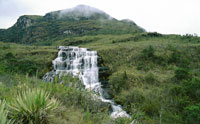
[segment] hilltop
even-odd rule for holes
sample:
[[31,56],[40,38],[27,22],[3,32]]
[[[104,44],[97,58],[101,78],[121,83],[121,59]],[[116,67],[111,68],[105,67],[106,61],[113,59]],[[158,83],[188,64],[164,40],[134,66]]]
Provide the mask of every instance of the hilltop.
[[4,41],[11,42],[27,44],[41,44],[45,45],[51,44],[57,40],[62,39],[67,37],[82,36],[86,35],[109,34],[115,34],[115,35],[131,33],[144,32],[144,30],[138,26],[132,21],[121,21],[114,18],[102,11],[98,9],[88,6],[84,5],[80,5],[73,8],[51,12],[43,16],[31,15],[27,15],[21,16],[13,26],[9,28],[4,30],[0,30],[0,41]]

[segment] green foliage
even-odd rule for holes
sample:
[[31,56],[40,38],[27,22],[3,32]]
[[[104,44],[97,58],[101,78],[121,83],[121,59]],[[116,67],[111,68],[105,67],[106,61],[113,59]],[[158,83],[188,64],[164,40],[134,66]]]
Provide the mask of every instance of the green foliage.
[[189,59],[186,55],[186,53],[184,54],[179,51],[175,50],[171,50],[173,51],[171,55],[169,56],[168,63],[171,64],[175,64],[180,67],[185,68],[187,68],[189,64],[190,64]]
[[156,77],[151,73],[148,73],[145,77],[145,81],[150,84],[154,84],[157,83]]
[[180,38],[183,40],[187,42],[198,43],[200,42],[200,40],[198,36],[194,34],[195,35],[189,34],[185,34],[187,35],[184,35]]
[[37,73],[39,77],[41,77],[48,71],[52,68],[52,64],[51,62],[52,60],[56,55],[57,50],[52,50],[51,47],[44,47],[26,46],[13,44],[9,44],[3,43],[0,42],[0,43],[2,46],[7,45],[11,46],[10,47],[6,49],[0,49],[0,73],[2,74],[6,72],[7,73],[11,73],[15,74],[16,73],[20,74],[24,74],[24,75],[28,73],[31,76],[36,74]]
[[116,74],[111,76],[109,80],[109,83],[111,87],[110,88],[111,92],[110,90],[111,95],[117,94],[121,92],[122,89],[127,89],[128,88],[126,83],[127,83],[128,76],[127,75],[125,70],[124,73],[116,73]]
[[16,56],[15,56],[11,53],[7,53],[3,59],[4,59],[5,63],[5,70],[9,72],[12,72],[25,73],[23,74],[27,73],[31,75],[34,75],[36,72],[38,68],[37,64],[35,63],[32,62],[34,61],[27,60],[17,59]]
[[192,76],[190,80],[186,80],[186,79],[178,83],[180,84],[176,86],[172,88],[171,87],[171,92],[174,100],[176,103],[176,109],[181,112],[180,115],[180,116],[185,123],[195,123],[199,121],[199,117],[198,116],[199,112],[198,107],[199,109],[199,99],[200,101],[199,92],[200,84],[199,79],[196,78]]
[[129,124],[133,121],[131,119],[127,118],[118,118],[115,120],[115,124]]
[[39,89],[27,89],[26,91],[22,90],[11,102],[9,106],[10,110],[10,117],[15,120],[16,123],[29,123],[34,124],[36,123],[41,124],[48,123],[48,117],[50,117],[50,114],[58,108],[60,103],[59,102],[59,101],[54,98],[50,98],[49,93],[43,90]]
[[184,122],[189,123],[198,124],[200,121],[200,103],[198,103],[196,104],[187,106],[184,110],[185,118],[186,121]]
[[155,55],[155,51],[152,46],[149,46],[149,47],[143,50],[142,52],[143,56],[141,56],[145,58],[143,59],[153,59],[155,57],[154,53]]
[[144,33],[137,33],[134,35],[130,37],[124,38],[121,39],[121,38],[114,40],[112,40],[112,43],[120,43],[131,42],[129,41],[133,42],[136,42],[143,41],[153,38],[158,38],[163,37],[163,35],[156,32],[146,32]]
[[165,59],[161,56],[159,56],[155,55],[155,49],[150,45],[149,47],[145,48],[142,52],[141,56],[141,60],[154,62],[155,64],[164,65]]
[[191,80],[185,80],[183,84],[183,88],[184,88],[187,95],[188,97],[189,95],[192,100],[197,102],[200,101],[200,90],[199,92],[200,86],[200,80],[196,78],[193,77]]
[[12,121],[8,119],[8,112],[6,108],[7,106],[6,107],[6,102],[1,100],[0,101],[0,124],[12,124],[13,122]]
[[191,79],[191,75],[187,69],[181,68],[177,68],[175,71],[175,76],[176,80],[180,81],[183,80],[190,80]]

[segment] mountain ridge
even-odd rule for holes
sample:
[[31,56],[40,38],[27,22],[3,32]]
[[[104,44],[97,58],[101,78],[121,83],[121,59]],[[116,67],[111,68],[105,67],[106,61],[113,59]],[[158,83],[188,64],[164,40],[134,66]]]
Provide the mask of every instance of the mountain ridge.
[[13,26],[9,28],[4,30],[0,30],[0,41],[13,42],[27,44],[37,44],[37,43],[46,45],[51,44],[57,40],[62,39],[67,37],[80,36],[88,35],[109,34],[116,34],[114,35],[122,34],[144,32],[145,30],[136,25],[136,23],[128,21],[121,21],[114,18],[102,11],[98,9],[84,5],[80,5],[73,8],[62,10],[50,12],[43,16],[31,15],[24,15],[19,17],[17,21]]

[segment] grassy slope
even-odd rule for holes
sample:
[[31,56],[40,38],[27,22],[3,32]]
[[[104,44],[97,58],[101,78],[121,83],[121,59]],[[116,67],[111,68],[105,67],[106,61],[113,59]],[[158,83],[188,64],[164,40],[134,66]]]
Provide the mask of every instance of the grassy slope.
[[[59,41],[58,44],[65,45],[76,45],[76,42],[81,43],[79,46],[93,49],[98,51],[98,53],[103,59],[105,64],[111,70],[111,74],[109,78],[109,82],[112,96],[113,96],[115,101],[122,105],[124,109],[133,115],[144,123],[159,123],[160,119],[164,123],[187,123],[186,118],[184,115],[184,111],[185,107],[198,102],[199,98],[193,98],[186,93],[188,89],[184,89],[183,78],[185,75],[180,79],[176,79],[178,74],[175,74],[179,68],[184,69],[194,78],[200,78],[200,66],[199,64],[200,58],[199,54],[200,50],[199,38],[195,37],[189,37],[185,36],[183,37],[174,35],[164,36],[152,33],[132,34],[115,36],[111,35],[103,35],[92,37],[85,37],[66,39],[63,41]],[[198,83],[194,89],[195,95],[198,96]]]
[[[143,33],[139,34],[115,35],[106,35],[88,36],[68,38],[58,41],[52,47],[47,47],[25,46],[14,44],[1,43],[0,55],[1,59],[0,70],[1,73],[13,71],[19,73],[24,74],[28,72],[34,75],[37,69],[40,77],[46,72],[50,70],[51,64],[51,60],[56,57],[57,51],[55,46],[62,45],[76,45],[81,47],[85,47],[97,50],[99,55],[103,58],[105,64],[110,70],[110,74],[108,82],[110,85],[111,94],[116,102],[121,104],[125,110],[129,112],[132,116],[142,123],[159,123],[160,120],[164,123],[194,123],[190,118],[196,119],[196,116],[190,115],[190,111],[187,113],[187,106],[196,105],[199,101],[198,82],[200,75],[200,67],[199,63],[200,59],[199,53],[200,53],[200,41],[198,37],[183,36],[185,37],[173,35],[164,36],[154,33]],[[14,62],[9,57],[13,58],[12,55],[6,53],[12,53],[15,58]],[[192,84],[193,83],[195,87],[190,87],[186,84]],[[7,79],[5,77],[1,77],[2,82]],[[183,72],[183,77],[180,76],[178,72]],[[26,68],[25,70],[21,71],[22,68]],[[179,71],[178,69],[181,69],[185,71]],[[13,63],[15,66],[10,67]],[[26,63],[33,63],[30,65]]]
[[0,42],[0,62],[1,60],[0,69],[0,73],[7,72],[19,73],[24,74],[29,73],[29,75],[35,75],[37,70],[39,71],[38,73],[40,77],[44,75],[47,71],[51,70],[52,65],[51,61],[57,56],[57,51],[56,47],[44,47],[32,46],[28,46],[10,43],[6,43]]

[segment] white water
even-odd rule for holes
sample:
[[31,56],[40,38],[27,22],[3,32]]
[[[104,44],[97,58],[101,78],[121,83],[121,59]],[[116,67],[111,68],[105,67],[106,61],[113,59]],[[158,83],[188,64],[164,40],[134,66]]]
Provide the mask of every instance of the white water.
[[[120,105],[115,104],[112,100],[106,99],[103,96],[103,90],[101,87],[101,82],[99,82],[99,73],[98,62],[97,60],[98,56],[96,51],[90,51],[89,49],[85,48],[74,47],[68,46],[60,46],[59,49],[58,56],[54,61],[53,59],[53,63],[55,74],[60,76],[66,74],[71,74],[74,76],[78,76],[82,83],[84,84],[85,88],[91,91],[95,91],[96,94],[93,95],[98,97],[97,98],[104,102],[112,104],[111,105],[112,111],[111,116],[112,118],[125,117],[129,117],[131,116],[125,112]],[[42,78],[45,80],[47,80],[52,81],[53,79],[52,75],[49,75],[48,73]]]

